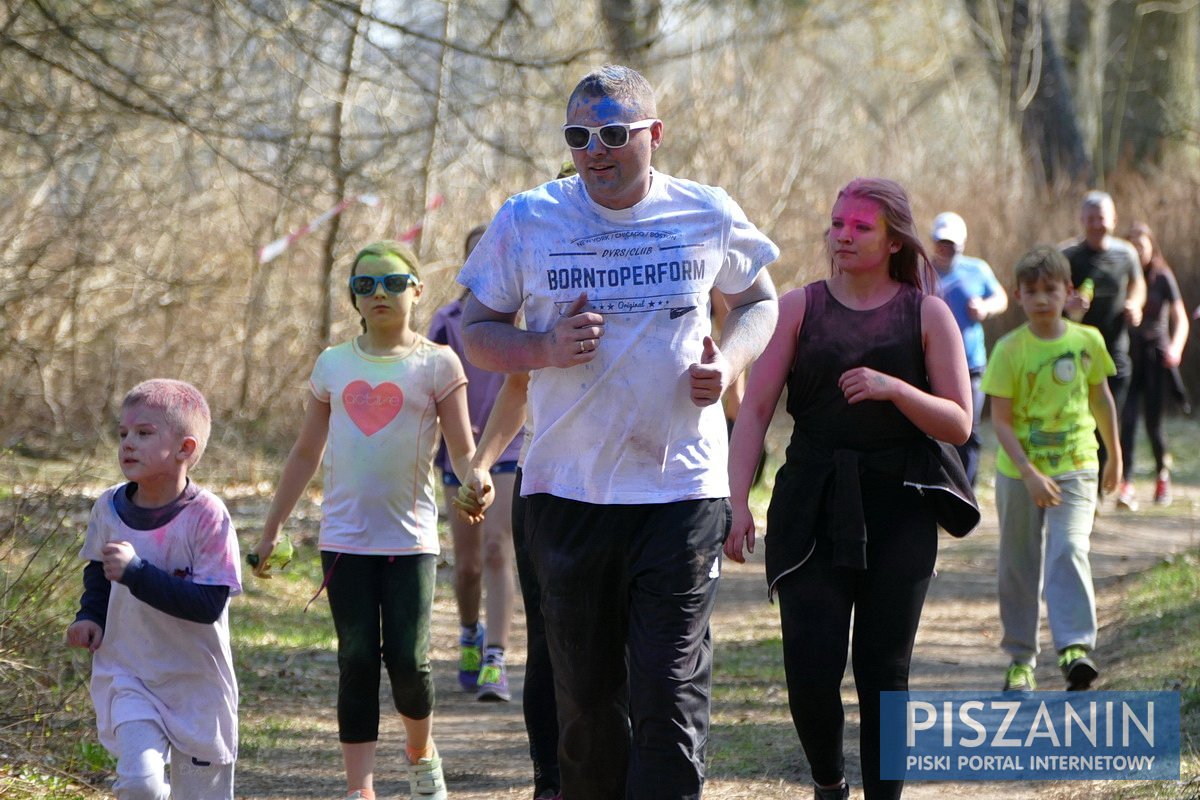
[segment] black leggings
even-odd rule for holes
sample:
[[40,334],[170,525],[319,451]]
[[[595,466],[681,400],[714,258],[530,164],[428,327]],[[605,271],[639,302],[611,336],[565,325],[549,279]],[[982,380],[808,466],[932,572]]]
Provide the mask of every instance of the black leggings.
[[396,711],[411,719],[425,719],[433,711],[434,693],[429,655],[432,605],[436,575],[436,557],[431,554],[404,556],[358,555],[321,551],[322,565],[328,579],[328,598],[338,638],[339,683],[337,708],[340,743],[372,742],[378,740],[380,667],[386,664]]
[[862,493],[868,534],[866,571],[832,566],[832,541],[821,535],[810,559],[778,582],[785,665],[792,718],[816,783],[829,786],[844,777],[843,729],[844,715],[840,692],[853,620],[852,663],[861,716],[860,741],[864,787],[868,800],[900,797],[903,781],[880,781],[880,691],[907,691],[910,662],[919,619],[936,560],[937,528],[931,507],[915,490],[902,487],[897,480],[864,479]]
[[1134,358],[1132,375],[1120,419],[1120,434],[1124,480],[1132,481],[1135,447],[1135,439],[1140,405],[1144,405],[1146,432],[1150,442],[1155,462],[1156,473],[1164,469],[1166,456],[1166,444],[1162,426],[1164,402],[1169,373],[1157,353]]

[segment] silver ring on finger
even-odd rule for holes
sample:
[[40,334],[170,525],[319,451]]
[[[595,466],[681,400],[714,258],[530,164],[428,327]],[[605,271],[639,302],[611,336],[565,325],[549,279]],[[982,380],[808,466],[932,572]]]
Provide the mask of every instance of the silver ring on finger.
[[586,349],[583,340],[579,340],[579,353],[582,354],[586,352]]

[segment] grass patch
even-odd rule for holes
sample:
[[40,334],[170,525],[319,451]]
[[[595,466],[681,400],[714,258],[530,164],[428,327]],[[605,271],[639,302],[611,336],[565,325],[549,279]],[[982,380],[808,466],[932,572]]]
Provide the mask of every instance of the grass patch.
[[239,741],[239,759],[252,759],[262,762],[270,762],[275,755],[288,753],[308,746],[308,743],[322,734],[319,726],[305,725],[302,720],[290,715],[285,716],[269,716],[251,719],[252,724],[240,726],[242,731]]
[[[289,566],[269,580],[256,578],[247,567],[243,573],[243,595],[234,600],[230,614],[231,636],[237,674],[243,694],[258,698],[324,696],[314,688],[327,678],[329,667],[319,655],[332,654],[337,645],[327,602],[320,598],[304,609],[322,581],[321,565],[314,547],[303,547]],[[252,738],[264,732],[243,725],[243,738]],[[243,549],[249,545],[243,536]]]
[[723,643],[714,653],[714,674],[721,675],[721,680],[713,683],[713,704],[722,708],[747,709],[779,704],[780,697],[775,696],[781,689],[785,681],[782,657],[782,640],[778,635],[773,638],[744,643]]
[[88,800],[97,796],[94,792],[81,788],[75,780],[67,776],[52,773],[27,765],[10,767],[0,765],[0,796],[8,800]]
[[97,742],[87,683],[89,668],[87,660],[68,650],[61,637],[68,622],[73,617],[81,586],[78,553],[92,500],[85,487],[92,483],[91,461],[38,461],[11,448],[0,453],[0,721],[0,797],[22,800],[29,798],[82,798],[96,796],[89,782],[111,769],[111,758]]
[[1128,592],[1110,650],[1114,661],[1104,688],[1114,690],[1154,690],[1179,691],[1181,701],[1181,783],[1164,782],[1115,782],[1107,787],[1103,796],[1109,798],[1129,798],[1193,800],[1200,795],[1200,551],[1192,551],[1163,562],[1146,572]]
[[[78,549],[95,492],[120,478],[109,452],[73,461],[44,459],[10,451],[0,454],[0,678],[0,797],[16,800],[93,800],[112,770],[111,756],[98,745],[86,683],[90,665],[86,652],[64,648],[61,632],[74,613],[80,587]],[[304,609],[324,577],[315,545],[320,516],[316,494],[304,497],[287,525],[298,552],[293,564],[267,582],[243,572],[244,594],[233,601],[230,616],[236,672],[241,690],[241,756],[250,763],[271,764],[330,756],[335,722],[328,693],[337,680],[336,639],[324,597]],[[1196,800],[1200,789],[1200,551],[1162,563],[1130,583],[1119,618],[1105,638],[1106,688],[1180,691],[1183,702],[1183,782],[1088,784],[1084,797]],[[787,705],[777,606],[717,632],[709,775],[745,780],[804,781],[806,771]],[[207,457],[197,480],[224,498],[238,527],[243,553],[258,539],[278,465],[259,456],[242,460],[228,452],[224,462]],[[1173,477],[1182,490],[1175,506],[1160,509],[1144,501],[1147,525],[1187,525],[1194,486],[1200,479],[1200,427],[1187,420],[1168,420],[1167,433],[1176,457]],[[783,446],[773,446],[764,481],[751,492],[751,508],[763,521]],[[996,440],[985,427],[979,498],[990,507]],[[1154,471],[1144,445],[1135,464],[1139,491],[1148,501]],[[450,583],[439,577],[435,603],[453,603]],[[1067,785],[1054,788],[1056,796],[1084,790]],[[442,530],[443,547],[449,552],[449,539]]]
[[789,712],[782,656],[782,642],[776,624],[770,637],[737,642],[723,641],[714,653],[714,674],[721,678],[713,683],[713,713],[710,733],[709,774],[713,776],[747,778],[800,779],[799,746]]

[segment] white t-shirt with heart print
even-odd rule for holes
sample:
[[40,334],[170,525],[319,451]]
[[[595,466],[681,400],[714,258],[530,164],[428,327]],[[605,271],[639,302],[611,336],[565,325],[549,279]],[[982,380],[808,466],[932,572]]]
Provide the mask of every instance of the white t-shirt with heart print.
[[433,462],[440,436],[436,404],[467,382],[461,362],[450,348],[432,343],[422,336],[409,352],[395,356],[373,356],[362,351],[355,340],[326,349],[318,358],[309,381],[312,394],[331,407],[328,437],[323,462],[324,481],[319,549],[336,552],[377,555],[409,555],[439,552],[437,529],[438,510]]

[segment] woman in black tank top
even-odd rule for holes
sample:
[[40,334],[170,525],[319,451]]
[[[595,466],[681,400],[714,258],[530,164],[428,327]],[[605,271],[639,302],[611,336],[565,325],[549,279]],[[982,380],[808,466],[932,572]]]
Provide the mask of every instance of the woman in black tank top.
[[795,423],[785,462],[777,474],[767,520],[766,554],[769,595],[779,594],[789,701],[793,720],[811,768],[817,799],[848,797],[842,740],[844,714],[839,693],[854,616],[852,659],[861,712],[860,740],[864,789],[868,800],[900,797],[903,781],[880,778],[879,692],[905,690],[918,620],[935,562],[937,525],[962,536],[979,522],[979,509],[952,445],[966,441],[972,423],[970,383],[961,337],[947,305],[931,293],[936,279],[921,244],[903,188],[882,178],[851,181],[838,195],[827,236],[832,277],[783,295],[776,333],[753,368],[731,445],[730,465],[733,523],[724,551],[738,563],[755,547],[755,524],[748,506],[749,489],[766,430],[784,386],[788,388],[787,408]]

